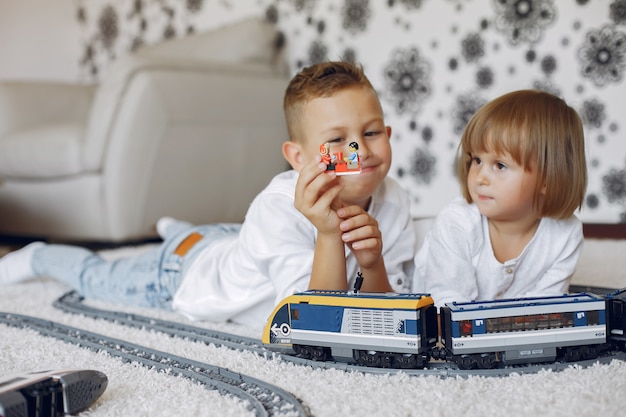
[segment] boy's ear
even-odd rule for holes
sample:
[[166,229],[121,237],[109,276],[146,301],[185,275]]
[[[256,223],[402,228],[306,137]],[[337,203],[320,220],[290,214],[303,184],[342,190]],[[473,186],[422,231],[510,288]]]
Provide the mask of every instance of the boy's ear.
[[303,165],[303,153],[300,144],[292,141],[287,141],[283,143],[282,148],[283,155],[284,157],[294,170],[299,172]]

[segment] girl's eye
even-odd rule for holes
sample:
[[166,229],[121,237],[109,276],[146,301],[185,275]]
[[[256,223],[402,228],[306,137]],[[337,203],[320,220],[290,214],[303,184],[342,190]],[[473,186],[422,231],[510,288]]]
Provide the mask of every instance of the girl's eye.
[[342,138],[335,138],[328,141],[330,143],[338,143],[342,141]]
[[499,162],[497,163],[496,164],[496,169],[499,170],[504,170],[508,167],[503,163]]
[[369,132],[365,132],[364,135],[366,137],[370,137],[378,135],[381,132],[377,131],[367,131]]
[[471,162],[476,165],[480,165],[482,162],[480,158],[476,157],[472,157]]

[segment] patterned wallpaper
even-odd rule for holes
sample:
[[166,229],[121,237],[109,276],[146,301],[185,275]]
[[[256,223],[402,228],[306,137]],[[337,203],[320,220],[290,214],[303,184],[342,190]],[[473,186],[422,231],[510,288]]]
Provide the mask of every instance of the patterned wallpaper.
[[294,73],[301,67],[327,59],[344,59],[361,63],[379,92],[388,123],[393,129],[394,162],[390,174],[410,191],[416,216],[432,216],[460,192],[451,166],[456,146],[466,122],[483,103],[508,91],[525,88],[542,89],[559,95],[579,111],[585,125],[590,180],[582,218],[587,222],[626,223],[626,112],[621,101],[626,95],[626,0],[277,0],[76,0],[77,16],[82,28],[83,57],[79,64],[86,79],[97,80],[106,74],[107,63],[121,54],[129,53],[142,44],[210,29],[253,15],[264,16],[283,33],[287,41],[290,66]]

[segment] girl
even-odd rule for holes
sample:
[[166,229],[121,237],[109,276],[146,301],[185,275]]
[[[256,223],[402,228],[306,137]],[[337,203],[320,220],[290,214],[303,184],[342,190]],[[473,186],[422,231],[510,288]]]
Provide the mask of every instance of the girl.
[[561,99],[543,91],[522,90],[510,93],[495,99],[478,110],[466,127],[457,151],[456,167],[463,195],[447,205],[437,217],[416,257],[415,290],[431,293],[438,307],[450,301],[484,300],[527,296],[558,295],[566,292],[583,245],[582,223],[573,213],[582,206],[587,182],[587,175],[582,124],[576,112]]

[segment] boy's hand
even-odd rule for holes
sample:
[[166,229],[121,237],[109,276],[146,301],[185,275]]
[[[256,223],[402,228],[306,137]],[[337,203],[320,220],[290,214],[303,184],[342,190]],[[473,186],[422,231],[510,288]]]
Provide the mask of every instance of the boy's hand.
[[341,238],[348,246],[354,255],[361,269],[374,267],[381,260],[382,252],[382,235],[378,226],[378,222],[370,215],[360,207],[356,205],[339,208],[336,213],[342,220],[339,226],[342,233]]
[[295,191],[294,205],[317,229],[319,234],[340,234],[339,224],[341,221],[336,212],[342,205],[338,195],[343,187],[340,181],[338,180],[334,171],[330,171],[326,172],[326,166],[321,160],[319,156],[309,164],[304,167],[300,172]]

